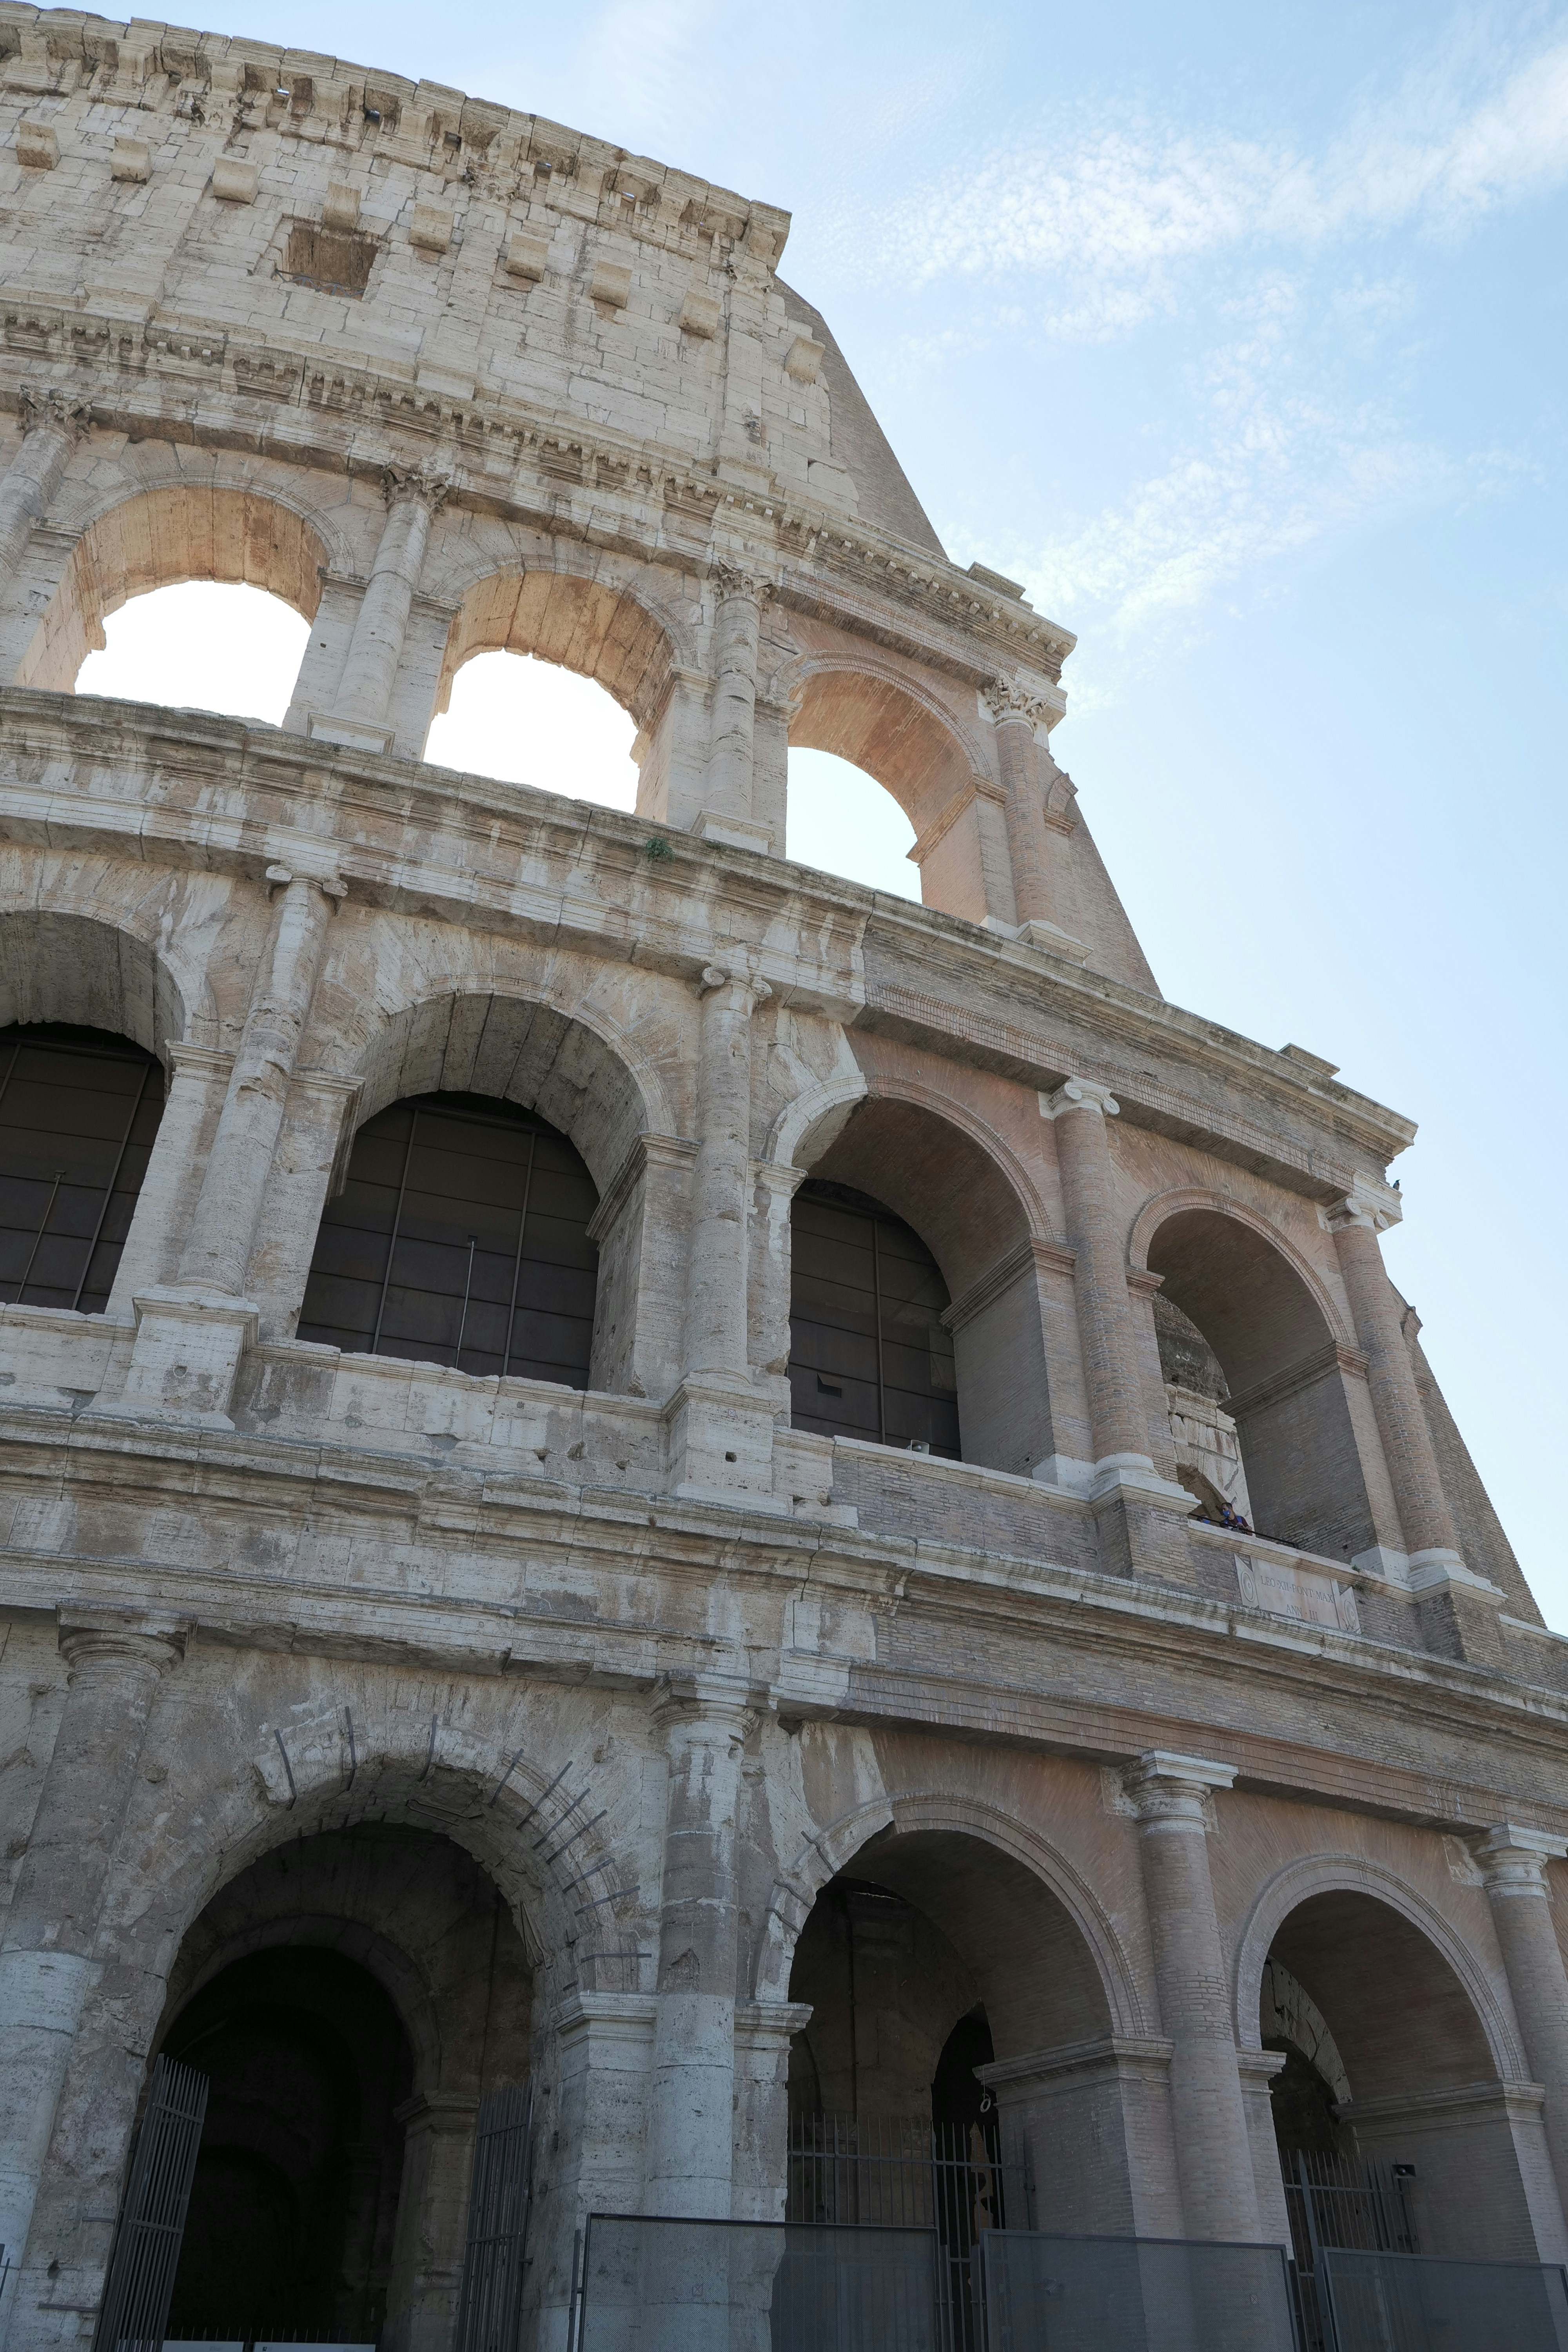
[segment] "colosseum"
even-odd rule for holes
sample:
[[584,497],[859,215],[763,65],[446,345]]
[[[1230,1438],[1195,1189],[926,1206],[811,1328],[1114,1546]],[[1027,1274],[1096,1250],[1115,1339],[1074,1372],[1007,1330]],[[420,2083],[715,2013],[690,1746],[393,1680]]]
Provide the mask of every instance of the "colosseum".
[[[0,1589],[0,2334],[11,2350],[302,2341],[405,2352],[790,2347],[1312,2351],[1568,2344],[1568,1648],[1545,1628],[1381,1257],[1414,1128],[1301,1047],[1257,1045],[1162,996],[1052,744],[1073,637],[998,573],[950,562],[822,317],[782,278],[788,215],[535,117],[311,53],[0,4],[0,1434],[6,1480]],[[251,583],[310,623],[282,727],[72,692],[126,600],[187,580]],[[637,724],[635,814],[426,764],[426,737],[464,662],[501,649],[596,680]],[[809,870],[784,855],[789,748],[835,752],[877,779],[914,828],[920,904]]]

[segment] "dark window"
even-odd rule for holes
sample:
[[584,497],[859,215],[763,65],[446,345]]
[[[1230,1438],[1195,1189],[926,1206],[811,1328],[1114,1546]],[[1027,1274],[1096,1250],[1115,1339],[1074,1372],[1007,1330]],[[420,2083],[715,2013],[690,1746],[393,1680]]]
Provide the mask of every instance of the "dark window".
[[105,1308],[161,1119],[164,1077],[157,1059],[123,1037],[64,1024],[31,1024],[0,1031],[0,1301],[100,1313]]
[[336,230],[303,222],[291,228],[279,274],[317,290],[358,299],[363,296],[378,248],[377,239],[352,231]]
[[355,1139],[345,1189],[322,1216],[298,1337],[346,1349],[448,1365],[475,1375],[518,1374],[584,1389],[588,1381],[598,1254],[585,1229],[598,1203],[596,1189],[581,1157],[562,1134],[531,1114],[489,1097],[442,1093],[399,1102],[365,1123]]
[[940,1319],[951,1298],[934,1259],[915,1233],[872,1199],[847,1187],[809,1180],[797,1192],[792,1212],[791,1420],[795,1427],[903,1446],[923,1442],[934,1454],[961,1458],[952,1339]]

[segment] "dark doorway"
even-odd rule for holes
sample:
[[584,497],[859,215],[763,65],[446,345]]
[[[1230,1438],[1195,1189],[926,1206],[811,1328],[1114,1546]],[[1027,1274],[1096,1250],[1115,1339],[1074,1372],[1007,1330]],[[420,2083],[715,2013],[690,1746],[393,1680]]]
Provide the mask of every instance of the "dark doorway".
[[211,2086],[167,2330],[170,2336],[233,2342],[290,2337],[360,2345],[374,2342],[384,2318],[403,2152],[395,2111],[410,2088],[412,2062],[405,2036],[386,1993],[368,1972],[327,1949],[288,1946],[251,1955],[222,1971],[184,2009],[164,2043],[167,2054],[199,2068]]
[[808,1179],[796,1194],[792,1213],[791,1390],[794,1427],[900,1446],[921,1445],[935,1454],[957,1460],[961,1452],[952,1340],[941,1318],[952,1301],[934,1258],[913,1230],[867,1194],[836,1183]]
[[163,1110],[163,1071],[155,1057],[122,1036],[68,1024],[37,1024],[0,1030],[0,1301],[99,1313],[105,1309]]
[[517,1374],[583,1389],[588,1385],[597,1276],[597,1249],[586,1232],[599,1197],[584,1160],[564,1136],[530,1112],[489,1097],[442,1093],[400,1101],[365,1123],[355,1139],[346,1186],[323,1214],[297,1336],[343,1349],[445,1365],[476,1375]]

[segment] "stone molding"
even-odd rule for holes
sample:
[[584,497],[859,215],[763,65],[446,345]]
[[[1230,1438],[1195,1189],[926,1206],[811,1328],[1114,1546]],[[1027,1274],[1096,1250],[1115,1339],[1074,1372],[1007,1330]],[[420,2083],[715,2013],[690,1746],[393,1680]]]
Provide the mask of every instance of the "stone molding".
[[1034,2091],[1048,2096],[1076,2092],[1086,2079],[1107,2076],[1142,2079],[1163,2085],[1167,2084],[1175,2044],[1168,2038],[1114,2033],[989,2063],[974,2069],[977,2079],[994,2090]]
[[1041,1090],[1037,1096],[1040,1115],[1050,1121],[1078,1110],[1094,1111],[1103,1117],[1118,1116],[1121,1106],[1108,1087],[1085,1078],[1069,1076],[1049,1095]]
[[1545,1865],[1550,1860],[1568,1860],[1568,1838],[1504,1822],[1472,1842],[1470,1847],[1489,1894],[1495,1898],[1551,1897]]
[[20,388],[16,400],[25,438],[43,427],[62,430],[78,442],[87,435],[92,421],[91,398],[76,396],[60,385],[25,385]]
[[1008,1252],[953,1300],[939,1318],[946,1328],[956,1333],[1032,1270],[1037,1273],[1072,1276],[1077,1265],[1077,1253],[1066,1244],[1029,1235]]

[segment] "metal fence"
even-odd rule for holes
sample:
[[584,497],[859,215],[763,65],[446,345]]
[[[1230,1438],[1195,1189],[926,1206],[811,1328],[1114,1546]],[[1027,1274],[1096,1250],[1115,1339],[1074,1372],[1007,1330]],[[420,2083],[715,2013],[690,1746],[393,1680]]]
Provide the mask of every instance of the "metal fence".
[[94,2339],[94,2352],[157,2352],[164,2338],[207,2098],[207,2079],[191,2068],[161,2055],[153,2066],[147,2104],[135,2140]]
[[570,2352],[943,2352],[936,2235],[931,2229],[688,2221],[595,2214],[588,2223],[569,2340]]
[[983,2289],[973,2252],[984,2231],[1026,2225],[1029,2216],[1026,2179],[1022,2168],[1002,2161],[994,2111],[973,2126],[933,2126],[929,2120],[822,2115],[791,2118],[785,2219],[801,2225],[897,2227],[935,2230],[940,2248],[939,2283],[943,2305],[944,2344],[954,2352],[976,2352],[983,2342],[979,2305]]
[[1388,2252],[1324,2248],[1323,2269],[1334,2352],[1568,2352],[1568,2281],[1560,2266],[1424,2257]]
[[1056,2235],[1041,2231],[989,2231],[981,2241],[987,2352],[1296,2352],[1286,2253],[1278,2246]]
[[466,2243],[455,2340],[455,2352],[516,2352],[521,2310],[526,2232],[529,2217],[532,2090],[509,2086],[489,2091],[481,2101],[476,2127]]
[[1296,2150],[1283,2165],[1286,2202],[1291,2234],[1299,2315],[1304,2352],[1334,2352],[1323,2274],[1324,2253],[1331,2249],[1415,2254],[1420,2252],[1410,2201],[1410,2168],[1395,2164],[1381,2165],[1333,2154]]

